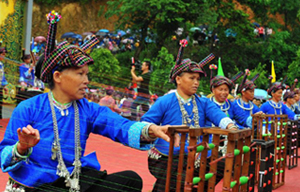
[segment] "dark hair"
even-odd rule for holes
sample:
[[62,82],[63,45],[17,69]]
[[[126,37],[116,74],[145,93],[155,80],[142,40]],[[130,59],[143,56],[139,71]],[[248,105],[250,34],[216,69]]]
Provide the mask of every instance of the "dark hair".
[[114,90],[112,89],[107,89],[106,92],[107,95],[112,95],[114,92]]
[[146,65],[147,65],[149,70],[151,69],[151,62],[149,61],[144,61]]
[[[185,72],[181,72],[181,73],[176,76],[179,76],[181,77],[184,73],[187,73]],[[177,88],[177,86],[176,78],[175,76],[175,80],[174,83]]]
[[23,62],[24,61],[27,59],[31,59],[31,55],[29,54],[25,54],[22,58]]
[[65,67],[67,66],[58,66],[57,69],[56,68],[53,72],[49,74],[49,80],[48,85],[50,90],[52,90],[54,87],[53,73],[56,71],[61,72],[67,69],[72,68],[74,67],[69,66]]

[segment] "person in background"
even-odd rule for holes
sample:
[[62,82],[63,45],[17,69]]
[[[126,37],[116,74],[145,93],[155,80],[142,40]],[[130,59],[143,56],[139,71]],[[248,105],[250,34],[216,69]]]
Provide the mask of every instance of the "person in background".
[[255,104],[259,109],[262,103],[262,100],[258,98],[256,98],[255,95],[252,101],[254,105]]
[[292,120],[297,120],[298,118],[295,113],[291,110],[285,105],[283,104],[281,100],[283,91],[285,88],[285,87],[284,83],[285,79],[281,82],[276,82],[272,84],[271,83],[272,78],[270,75],[269,80],[270,78],[270,84],[268,90],[267,89],[268,94],[272,96],[272,98],[268,101],[261,105],[260,110],[266,114],[271,114],[280,115],[284,114],[288,115],[288,118]]
[[42,92],[36,84],[38,80],[36,78],[34,74],[35,72],[35,62],[33,62],[33,59],[31,55],[29,54],[25,54],[25,49],[23,49],[23,55],[22,59],[24,63],[22,63],[19,67],[20,76],[19,79],[19,83],[20,87],[18,88],[17,95],[17,104],[18,104],[22,101],[42,93]]
[[241,98],[238,99],[233,102],[242,110],[241,110],[244,114],[244,116],[247,116],[247,125],[249,125],[249,127],[252,127],[252,114],[259,114],[263,113],[259,110],[259,107],[254,104],[253,104],[252,100],[254,99],[254,89],[256,88],[256,84],[255,86],[254,82],[259,76],[259,74],[256,75],[252,80],[248,80],[246,76],[250,75],[250,71],[248,70],[246,70],[244,77],[241,83],[238,88],[238,94],[241,94]]
[[28,87],[33,87],[34,85],[34,67],[31,63],[31,55],[29,54],[24,54],[22,59],[24,63],[22,63],[19,67],[20,76],[19,81],[21,87],[21,91],[25,91]]
[[151,77],[151,73],[150,68],[151,70],[151,65],[150,61],[145,61],[142,63],[141,70],[142,72],[140,76],[137,76],[135,72],[135,67],[136,66],[132,65],[131,74],[133,83],[134,82],[140,83],[140,86],[139,86],[136,99],[134,101],[131,106],[131,114],[132,120],[137,120],[137,108],[139,104],[142,108],[143,113],[147,112],[149,109],[149,100],[150,96],[149,91],[149,85]]
[[300,114],[300,104],[299,106],[300,98],[300,90],[297,88],[294,90],[295,96],[294,95],[295,102],[294,106],[295,110],[294,112],[297,114]]
[[294,112],[295,110],[294,106],[293,106],[295,103],[295,98],[294,100],[295,95],[294,92],[290,91],[286,91],[283,96],[283,100],[285,104],[288,108]]
[[[5,47],[0,47],[0,119],[2,119],[3,100],[3,89],[5,89],[5,86],[9,83],[6,80],[5,76],[4,65],[2,61],[3,61],[5,57],[7,52]],[[0,127],[2,127],[1,124]]]
[[114,88],[112,86],[108,86],[106,89],[106,96],[104,96],[104,97],[100,99],[99,104],[101,106],[106,106],[108,107],[114,112],[120,113],[121,111],[118,107],[114,98],[112,97],[114,92]]

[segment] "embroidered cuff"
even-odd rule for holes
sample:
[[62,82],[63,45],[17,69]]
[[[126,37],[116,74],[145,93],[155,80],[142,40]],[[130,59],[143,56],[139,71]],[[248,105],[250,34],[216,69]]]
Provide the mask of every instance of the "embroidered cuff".
[[14,145],[13,152],[13,157],[17,159],[18,161],[23,160],[27,160],[30,155],[32,154],[32,149],[33,151],[32,147],[28,149],[27,153],[24,155],[20,155],[17,150],[17,146],[19,142],[19,141]]
[[1,170],[4,172],[8,172],[13,171],[17,169],[21,166],[22,166],[23,159],[16,158],[14,152],[13,153],[15,144],[10,146],[7,146],[2,150],[1,155]]
[[143,143],[141,147],[141,143],[142,139],[141,140],[142,129],[147,126],[150,126],[149,123],[141,122],[136,122],[129,128],[128,135],[128,145],[131,147],[136,148],[142,150],[147,150],[151,148],[153,144],[146,144],[145,146]]
[[234,125],[234,122],[228,117],[226,117],[222,119],[221,120],[219,124],[219,127],[222,129],[227,129],[225,128],[229,125],[227,124],[233,123]]
[[158,138],[156,137],[153,138],[149,136],[149,128],[151,125],[155,125],[152,123],[143,122],[143,123],[147,123],[148,124],[144,126],[142,130],[141,139],[143,141],[147,141],[149,142],[154,141]]

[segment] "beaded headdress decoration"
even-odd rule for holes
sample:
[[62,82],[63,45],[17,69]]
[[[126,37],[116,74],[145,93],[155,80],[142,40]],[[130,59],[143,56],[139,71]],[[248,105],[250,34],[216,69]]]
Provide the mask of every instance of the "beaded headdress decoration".
[[185,47],[186,47],[188,43],[186,39],[180,41],[180,46],[178,54],[176,60],[175,65],[172,69],[170,75],[170,82],[175,82],[175,80],[176,76],[177,76],[183,72],[197,72],[201,74],[199,75],[206,76],[206,74],[203,68],[206,64],[207,64],[212,60],[213,60],[215,56],[212,53],[198,63],[190,60],[191,59],[182,59],[184,48]]
[[239,73],[235,75],[232,79],[230,79],[226,77],[218,75],[214,77],[210,80],[210,89],[212,92],[212,88],[217,87],[223,84],[225,84],[229,87],[229,91],[233,90],[234,84],[244,73],[243,72],[239,72]]
[[40,60],[37,65],[37,69],[36,76],[40,78],[44,83],[47,83],[51,80],[50,75],[56,69],[60,66],[69,67],[75,66],[77,67],[81,67],[87,64],[92,64],[93,60],[86,52],[100,41],[94,36],[90,40],[86,42],[80,47],[75,45],[71,45],[66,41],[62,42],[56,46],[55,41],[58,21],[61,19],[61,15],[53,11],[46,15],[49,26],[45,50],[44,55]]
[[269,76],[269,88],[267,90],[268,94],[274,93],[275,92],[281,89],[284,90],[286,88],[285,84],[284,84],[287,79],[286,75],[285,78],[280,82],[276,82],[272,84],[272,81],[273,77],[271,76]]
[[259,76],[259,74],[257,74],[250,80],[247,79],[247,78],[250,74],[250,73],[249,69],[246,69],[245,72],[243,79],[238,88],[237,93],[241,93],[242,91],[251,90],[255,89],[256,88],[256,84],[255,86],[254,82]]
[[292,85],[290,90],[285,92],[283,96],[283,100],[285,101],[289,98],[294,98],[295,94],[294,90],[296,85],[298,82],[297,78],[296,80],[295,78],[293,85]]

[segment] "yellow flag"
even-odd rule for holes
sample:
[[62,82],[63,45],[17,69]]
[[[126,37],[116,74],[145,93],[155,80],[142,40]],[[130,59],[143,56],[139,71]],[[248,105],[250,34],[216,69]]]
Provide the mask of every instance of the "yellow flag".
[[271,82],[273,83],[276,82],[276,76],[274,64],[274,63],[273,59],[272,61],[271,74],[273,78]]

